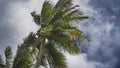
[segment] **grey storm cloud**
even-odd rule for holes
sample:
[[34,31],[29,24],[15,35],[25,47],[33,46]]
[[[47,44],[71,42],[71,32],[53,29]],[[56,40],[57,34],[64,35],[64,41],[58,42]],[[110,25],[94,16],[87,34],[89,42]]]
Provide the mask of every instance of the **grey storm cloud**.
[[[94,11],[93,15],[90,19],[87,24],[84,24],[84,27],[83,27],[88,34],[93,38],[93,41],[91,43],[89,49],[88,47],[88,52],[87,57],[89,61],[93,61],[97,63],[96,68],[120,68],[120,49],[119,51],[120,47],[120,34],[119,36],[120,32],[120,27],[118,26],[120,26],[119,22],[120,22],[119,16],[120,12],[120,1],[118,0],[91,0],[93,1],[89,1],[89,5],[91,5],[91,6]],[[87,27],[87,28],[85,27],[86,25]]]
[[[38,0],[34,1],[28,0],[1,0],[0,3],[0,49],[1,47],[0,51],[0,55],[1,54],[5,53],[3,52],[6,46],[10,46],[14,49],[12,50],[16,50],[16,46],[22,42],[23,38],[25,38],[31,31],[35,31],[37,30],[37,26],[34,23],[31,16],[30,15],[31,12],[36,10],[33,8],[36,8],[37,10],[40,10],[41,7],[40,8],[37,6],[40,6],[42,5],[42,0],[40,3]],[[35,7],[38,7],[39,8],[37,8]],[[31,6],[32,8],[30,8]]]
[[[78,23],[76,24],[79,28],[80,29],[84,31],[85,33],[86,34],[92,38],[92,41],[84,47],[86,49],[87,53],[84,57],[85,64],[78,61],[78,65],[82,65],[80,66],[77,67],[80,68],[78,67],[85,68],[116,68],[120,68],[120,41],[119,43],[120,39],[120,29],[119,25],[120,26],[119,22],[120,22],[119,16],[120,12],[120,1],[118,0],[87,0],[79,0],[75,3],[81,4],[79,5],[83,5],[79,7],[81,7],[83,11],[84,9],[85,14],[89,16],[89,18],[88,20],[83,22],[83,23],[78,24]],[[71,64],[71,68],[73,68],[72,65],[73,67],[72,63],[76,62],[74,61],[69,64]],[[76,60],[82,60],[81,56],[78,57],[80,58]],[[87,66],[86,67],[82,67],[83,64],[83,66]],[[75,57],[74,58],[75,60]]]
[[8,8],[9,1],[5,0],[1,0],[3,1],[0,1],[0,45],[1,47],[0,52],[4,50],[3,48],[6,44],[7,43],[11,43],[7,41],[10,41],[8,40],[13,38],[11,37],[14,31],[15,30],[10,27],[8,26],[10,25],[6,25],[8,24],[4,21],[6,20],[3,20],[5,15],[7,11],[7,6]]

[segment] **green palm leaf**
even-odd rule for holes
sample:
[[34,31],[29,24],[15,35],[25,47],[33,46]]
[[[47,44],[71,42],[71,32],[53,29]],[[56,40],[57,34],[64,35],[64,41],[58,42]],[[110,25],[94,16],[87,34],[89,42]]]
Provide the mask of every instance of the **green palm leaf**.
[[4,63],[2,56],[0,54],[0,68],[5,68],[6,66]]
[[6,47],[5,51],[6,63],[6,68],[10,68],[11,66],[12,53],[11,47],[7,46],[9,47]]
[[46,54],[47,52],[46,57],[50,66],[50,68],[67,68],[67,66],[65,60],[65,56],[53,46],[55,45],[50,42],[49,41],[46,45],[46,52],[45,52]]

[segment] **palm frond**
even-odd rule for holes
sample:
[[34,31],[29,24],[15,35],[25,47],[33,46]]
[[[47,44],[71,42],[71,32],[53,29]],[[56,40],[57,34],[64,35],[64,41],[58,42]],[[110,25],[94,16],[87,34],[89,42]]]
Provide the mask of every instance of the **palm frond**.
[[43,28],[38,31],[38,35],[43,38],[44,37],[49,36],[50,35],[50,31],[54,28],[50,25],[48,25],[48,26]]
[[50,23],[54,24],[56,21],[61,19],[62,17],[63,19],[63,16],[66,12],[71,11],[71,10],[76,8],[77,7],[79,6],[77,5],[76,5],[72,7],[72,0],[59,0],[57,4],[55,5],[53,9],[54,11],[53,17]]
[[78,39],[82,39],[83,33],[83,32],[79,30],[75,27],[69,27],[71,26],[65,28],[64,26],[64,29],[59,27],[60,28],[56,28],[51,32],[51,36],[48,37],[49,40],[52,40],[56,43],[57,47],[61,49],[61,50],[64,49],[62,50],[71,54],[76,54],[80,53],[80,50],[78,44]]
[[40,25],[44,25],[42,27],[48,24],[50,21],[52,17],[53,11],[53,6],[49,1],[45,1],[42,8],[41,13],[41,21],[42,19],[41,23],[43,23]]
[[20,44],[22,45],[18,47],[17,53],[13,63],[13,68],[29,68],[35,60],[36,56],[36,52],[37,54],[38,52],[37,48],[36,51],[35,49],[33,53],[33,48],[30,48],[32,47],[25,45],[27,44]]
[[24,44],[34,44],[34,43],[36,39],[35,34],[31,32],[28,36],[29,37],[27,37],[23,40],[24,42]]
[[9,47],[6,47],[5,54],[6,58],[11,59],[12,57],[12,52],[11,47],[7,46]]
[[11,47],[7,46],[9,47],[6,47],[5,51],[6,63],[6,68],[10,68],[11,66],[12,53]]
[[59,0],[55,6],[54,7],[55,12],[62,9],[62,10],[72,6],[72,0]]
[[41,25],[41,16],[34,11],[34,12],[31,13],[32,18],[33,16],[34,21],[37,25]]
[[46,57],[47,55],[47,59],[50,66],[50,68],[67,68],[67,66],[65,60],[65,56],[54,47],[54,43],[53,45],[50,41],[46,46],[47,53]]
[[5,68],[6,66],[4,63],[2,56],[1,54],[0,57],[0,68]]
[[82,12],[78,11],[80,10],[75,8],[79,6],[77,5],[74,6],[69,8],[68,8],[65,10],[62,9],[56,12],[57,13],[53,12],[55,13],[53,17],[50,22],[50,23],[56,27],[56,26],[60,26],[62,24],[69,24],[73,22],[71,21],[80,20],[88,19],[88,17],[86,16],[82,16]]

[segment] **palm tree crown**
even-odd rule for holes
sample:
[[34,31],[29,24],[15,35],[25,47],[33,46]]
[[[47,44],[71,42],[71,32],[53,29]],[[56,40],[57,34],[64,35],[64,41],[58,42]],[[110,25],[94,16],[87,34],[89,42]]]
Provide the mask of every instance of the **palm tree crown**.
[[[52,55],[54,52],[51,54],[50,54],[52,48],[57,54],[58,51],[58,54],[61,54],[61,51],[68,52],[70,54],[78,54],[82,51],[79,48],[78,42],[79,43],[80,43],[83,36],[84,36],[82,31],[81,31],[76,27],[72,25],[73,21],[86,19],[89,17],[83,16],[82,17],[82,13],[78,10],[80,9],[75,9],[80,6],[76,5],[73,5],[72,0],[59,0],[55,6],[54,6],[47,0],[44,3],[40,14],[35,14],[37,13],[33,12],[30,14],[33,16],[35,23],[41,27],[37,32],[38,38],[41,38],[40,42],[41,44],[40,43],[38,50],[39,48],[39,53],[37,57],[37,63],[36,68],[38,68],[41,64],[41,60],[44,55],[42,54],[47,52],[45,51],[48,50],[49,50],[47,54],[46,58],[48,62],[53,62],[52,65],[53,66],[56,68],[65,68],[68,66],[64,65],[63,66],[63,67],[60,67],[60,66],[56,64],[56,66],[54,66],[56,61],[55,60],[53,55],[52,57]],[[49,44],[49,48],[51,48],[51,49],[45,49]],[[51,60],[54,59],[53,61],[49,61],[49,56]],[[46,43],[45,40],[48,40]],[[60,65],[62,66],[62,64]]]

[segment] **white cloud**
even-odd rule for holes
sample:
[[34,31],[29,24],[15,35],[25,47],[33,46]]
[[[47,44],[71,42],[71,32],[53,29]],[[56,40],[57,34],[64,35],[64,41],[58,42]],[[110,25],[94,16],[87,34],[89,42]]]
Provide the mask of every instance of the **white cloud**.
[[87,59],[87,55],[85,54],[75,55],[71,55],[67,54],[66,57],[68,65],[68,68],[95,68],[95,63],[93,62],[88,61]]
[[[96,68],[113,68],[113,67],[116,63],[118,58],[114,57],[114,50],[115,52],[114,44],[112,44],[113,40],[114,42],[118,43],[117,46],[118,48],[119,42],[116,42],[120,38],[118,29],[117,31],[114,31],[118,33],[114,35],[117,36],[117,37],[113,39],[113,36],[115,36],[111,34],[114,28],[115,30],[116,26],[114,25],[114,21],[110,21],[113,20],[115,20],[116,17],[114,15],[108,16],[110,15],[106,16],[108,15],[104,16],[102,13],[98,13],[100,12],[100,8],[99,10],[95,9],[90,5],[89,6],[89,1],[91,0],[76,0],[75,4],[76,3],[79,4],[82,9],[83,12],[84,10],[85,15],[89,16],[90,17],[89,20],[83,21],[83,22],[78,24],[78,23],[76,24],[79,28],[80,29],[82,30],[92,38],[92,40],[89,45],[90,45],[88,50],[88,54],[85,56],[83,56],[82,54],[83,59],[79,54],[79,58],[78,56],[74,56],[73,58],[68,57],[69,64],[71,68],[74,68],[74,67],[71,66],[78,66],[76,67],[75,68],[90,68],[92,66]],[[89,57],[85,57],[87,56],[91,56],[89,61],[87,61],[85,60]],[[82,63],[78,64],[76,60],[82,60],[80,61],[84,63]],[[99,54],[100,51],[103,55]],[[70,59],[74,59],[75,60],[70,60]],[[103,51],[98,50],[100,49]],[[93,59],[91,61],[91,58]],[[92,62],[92,61],[93,60],[95,61]],[[103,62],[103,63],[101,62],[102,60]],[[95,58],[93,58],[91,57],[93,57]],[[97,66],[99,67],[96,67]]]
[[[16,49],[17,45],[21,43],[26,36],[28,36],[28,35],[31,31],[33,32],[37,31],[38,27],[38,25],[37,27],[35,23],[34,23],[32,18],[30,14],[32,11],[40,11],[42,6],[43,0],[38,1],[40,0],[30,0],[25,2],[24,1],[12,2],[10,3],[8,8],[10,9],[9,12],[6,13],[4,19],[7,23],[9,26],[10,27],[14,29],[15,31],[14,30],[13,40],[10,45],[12,45],[12,49],[15,50],[17,50]],[[15,51],[14,50],[14,54],[15,54]]]

